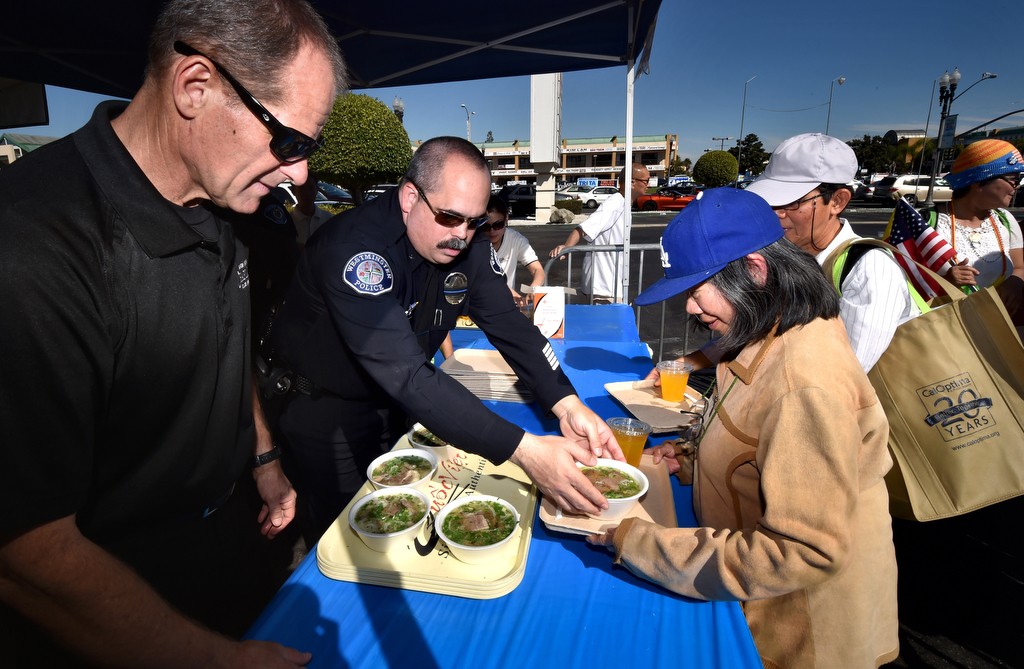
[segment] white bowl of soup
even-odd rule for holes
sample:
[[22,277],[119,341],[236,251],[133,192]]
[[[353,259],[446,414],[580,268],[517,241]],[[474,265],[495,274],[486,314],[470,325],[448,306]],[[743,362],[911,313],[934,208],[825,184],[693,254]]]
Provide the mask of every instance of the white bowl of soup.
[[640,469],[616,460],[599,458],[596,465],[592,467],[577,463],[582,472],[605,497],[609,504],[608,508],[599,514],[588,514],[593,518],[604,520],[619,520],[631,513],[649,488],[649,481]]
[[435,435],[420,423],[416,423],[408,433],[408,441],[412,447],[432,452],[436,457],[439,462],[449,459],[453,456],[456,450],[454,446]]
[[422,491],[412,487],[399,487],[374,490],[360,498],[350,507],[349,522],[352,529],[369,548],[381,552],[386,552],[410,547],[425,525],[430,505],[429,497]]
[[381,455],[374,459],[367,468],[367,477],[375,489],[394,488],[410,486],[426,491],[438,467],[438,457],[433,453],[424,449],[412,448],[401,448]]
[[489,495],[470,495],[449,503],[438,512],[435,519],[435,530],[454,556],[461,561],[470,564],[482,564],[505,558],[515,546],[514,539],[518,533],[520,514],[512,504],[498,497]]

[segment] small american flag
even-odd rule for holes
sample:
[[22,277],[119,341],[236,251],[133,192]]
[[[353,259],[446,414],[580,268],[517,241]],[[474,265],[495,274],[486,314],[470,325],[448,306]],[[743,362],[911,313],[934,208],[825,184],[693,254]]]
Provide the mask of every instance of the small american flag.
[[895,258],[904,270],[917,290],[926,299],[930,299],[940,294],[945,294],[937,283],[918,268],[914,261],[923,265],[937,273],[952,259],[955,263],[956,253],[952,246],[932,228],[926,224],[920,213],[904,198],[899,198],[891,220],[891,231],[886,241],[901,251]]

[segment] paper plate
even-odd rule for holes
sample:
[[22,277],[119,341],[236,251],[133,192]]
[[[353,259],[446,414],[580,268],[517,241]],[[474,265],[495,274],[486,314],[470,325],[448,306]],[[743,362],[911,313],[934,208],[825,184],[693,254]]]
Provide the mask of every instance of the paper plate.
[[680,411],[689,411],[693,402],[700,398],[700,394],[691,388],[686,389],[683,402],[667,402],[661,398],[660,389],[653,385],[653,380],[643,380],[607,383],[604,387],[626,410],[636,418],[652,425],[652,433],[661,433],[674,432],[689,424],[693,417],[683,415]]
[[[644,454],[641,459],[640,470],[647,476],[649,483],[648,492],[626,517],[635,517],[654,522],[667,527],[674,527],[678,525],[667,467],[662,463],[655,465],[652,456]],[[554,531],[584,535],[596,534],[621,523],[622,519],[611,521],[595,519],[584,516],[562,514],[549,499],[543,497],[539,516],[545,526]]]

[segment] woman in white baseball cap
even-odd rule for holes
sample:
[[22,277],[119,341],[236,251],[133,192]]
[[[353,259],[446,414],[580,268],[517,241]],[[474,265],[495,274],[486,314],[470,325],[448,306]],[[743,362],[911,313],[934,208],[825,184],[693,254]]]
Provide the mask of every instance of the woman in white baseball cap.
[[661,242],[665,277],[637,297],[636,304],[651,304],[685,292],[688,312],[719,334],[723,357],[716,370],[716,390],[700,423],[693,488],[694,506],[700,528],[668,528],[633,517],[589,541],[614,551],[617,564],[674,592],[703,600],[740,600],[762,660],[767,667],[874,668],[898,657],[895,555],[884,475],[892,464],[887,447],[888,422],[873,389],[851,349],[838,316],[838,297],[813,258],[783,238],[778,216],[761,197],[735,188],[706,190],[668,225]]

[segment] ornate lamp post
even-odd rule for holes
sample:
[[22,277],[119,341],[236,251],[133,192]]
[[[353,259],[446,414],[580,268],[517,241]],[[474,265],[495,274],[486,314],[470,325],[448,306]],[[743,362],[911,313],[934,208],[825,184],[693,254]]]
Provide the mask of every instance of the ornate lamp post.
[[984,72],[979,80],[973,83],[958,94],[955,93],[962,75],[955,66],[951,75],[947,70],[939,79],[940,121],[937,141],[930,176],[929,186],[926,199],[922,206],[927,208],[934,206],[933,196],[934,184],[938,174],[943,149],[952,148],[950,135],[950,146],[944,145],[944,140],[947,136],[946,127],[952,103],[969,90],[982,81],[988,79],[997,78],[996,74],[988,71]]
[[952,75],[946,70],[939,79],[940,119],[938,129],[938,135],[931,168],[929,184],[926,198],[923,205],[926,209],[934,206],[933,194],[934,190],[934,182],[937,177],[942,148],[942,142],[947,118],[961,75],[955,66]]

